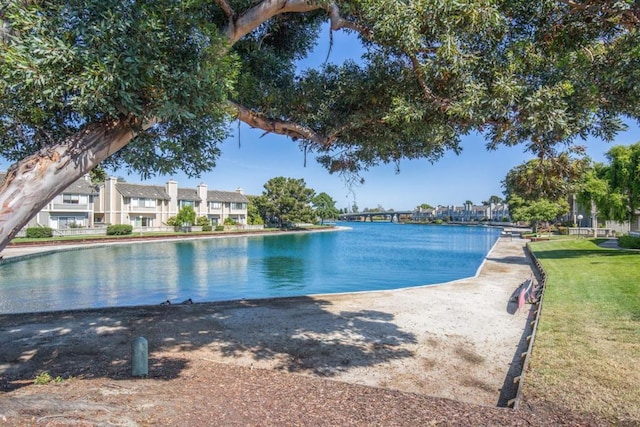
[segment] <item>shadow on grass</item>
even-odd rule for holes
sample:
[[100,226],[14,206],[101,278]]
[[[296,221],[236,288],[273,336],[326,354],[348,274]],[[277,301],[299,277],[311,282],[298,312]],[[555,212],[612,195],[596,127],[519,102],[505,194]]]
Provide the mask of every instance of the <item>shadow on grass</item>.
[[[398,329],[392,314],[370,310],[332,313],[328,301],[306,297],[184,305],[138,307],[8,315],[0,315],[0,390],[9,391],[31,383],[38,374],[47,371],[51,376],[122,379],[131,379],[130,351],[132,339],[143,335],[149,342],[149,379],[168,380],[178,377],[188,368],[192,357],[233,362],[239,358],[276,363],[278,369],[294,372],[308,372],[328,376],[357,367],[374,365],[414,355],[402,345],[416,343],[416,336]],[[203,349],[202,353],[189,355]]]

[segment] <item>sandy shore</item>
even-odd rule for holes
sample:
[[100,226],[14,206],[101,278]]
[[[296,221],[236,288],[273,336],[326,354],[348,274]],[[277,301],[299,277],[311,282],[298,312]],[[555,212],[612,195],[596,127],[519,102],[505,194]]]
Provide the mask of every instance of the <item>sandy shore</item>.
[[477,276],[445,284],[390,291],[237,302],[125,308],[42,314],[2,315],[0,319],[0,390],[9,391],[23,386],[44,370],[63,377],[124,379],[130,376],[129,354],[131,339],[141,335],[148,339],[151,360],[166,361],[150,366],[149,378],[166,376],[167,361],[180,361],[181,368],[171,374],[177,377],[187,375],[201,363],[229,364],[250,369],[285,371],[307,376],[322,377],[344,382],[444,398],[490,406],[503,405],[515,394],[512,377],[519,374],[521,345],[528,331],[529,305],[519,311],[511,298],[514,292],[533,272],[531,261],[524,251],[525,241],[517,238],[501,238],[488,255]]

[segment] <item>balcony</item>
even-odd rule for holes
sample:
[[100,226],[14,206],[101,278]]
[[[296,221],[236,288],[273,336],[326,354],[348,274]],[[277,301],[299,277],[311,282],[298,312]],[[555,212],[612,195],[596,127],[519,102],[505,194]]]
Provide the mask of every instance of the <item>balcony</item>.
[[59,204],[55,203],[50,205],[50,211],[63,211],[67,212],[78,211],[93,211],[91,204],[75,204],[71,203],[65,204]]
[[157,212],[157,208],[156,206],[150,207],[130,206],[129,205],[128,212],[135,213],[155,213]]

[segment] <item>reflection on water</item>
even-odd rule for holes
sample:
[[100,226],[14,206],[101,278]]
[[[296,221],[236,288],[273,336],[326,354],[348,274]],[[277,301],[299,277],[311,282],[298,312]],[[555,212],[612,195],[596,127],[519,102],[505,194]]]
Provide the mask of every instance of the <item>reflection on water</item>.
[[262,238],[262,249],[264,254],[264,258],[262,264],[262,272],[270,290],[284,292],[288,290],[292,292],[296,291],[300,291],[305,288],[306,270],[305,262],[310,250],[308,246],[314,239],[308,234],[285,235],[278,239]]
[[0,312],[22,312],[97,307],[157,304],[168,299],[176,303],[191,297],[195,302],[385,289],[439,283],[473,275],[499,235],[499,230],[482,227],[424,226],[416,225],[349,223],[351,230],[334,232],[264,236],[250,236],[188,241],[117,245],[62,252],[0,266]]
[[263,265],[265,274],[271,289],[281,289],[285,288],[295,290],[304,288],[304,279],[305,275],[304,260],[295,257],[277,256],[273,256],[264,259]]

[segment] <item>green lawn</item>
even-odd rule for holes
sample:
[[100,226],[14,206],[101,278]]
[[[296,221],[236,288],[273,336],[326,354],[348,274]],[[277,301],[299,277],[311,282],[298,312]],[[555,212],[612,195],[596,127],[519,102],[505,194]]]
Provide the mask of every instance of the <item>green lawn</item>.
[[579,239],[531,243],[531,248],[548,274],[548,278],[539,326],[523,390],[526,401],[573,410],[606,418],[611,424],[638,425],[640,421],[640,252],[599,248],[597,239]]

